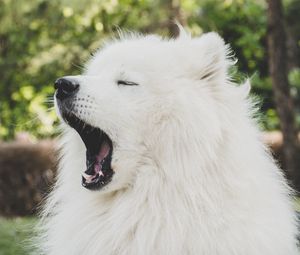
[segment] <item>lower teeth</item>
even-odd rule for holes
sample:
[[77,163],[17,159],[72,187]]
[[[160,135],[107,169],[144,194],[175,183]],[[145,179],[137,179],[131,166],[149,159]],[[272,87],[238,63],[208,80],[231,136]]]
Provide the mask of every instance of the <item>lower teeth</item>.
[[89,175],[85,173],[84,173],[81,175],[85,178],[86,182],[90,183],[91,182],[92,182],[95,176],[96,175]]
[[103,176],[105,175],[103,173],[100,169],[100,172],[93,175],[89,175],[85,173],[82,173],[82,175],[85,179],[86,183],[91,183],[97,179],[98,177]]

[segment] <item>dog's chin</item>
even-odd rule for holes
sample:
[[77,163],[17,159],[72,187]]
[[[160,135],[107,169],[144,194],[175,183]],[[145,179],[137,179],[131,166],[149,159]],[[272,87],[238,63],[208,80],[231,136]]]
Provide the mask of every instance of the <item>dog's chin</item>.
[[112,181],[114,173],[111,166],[112,157],[113,149],[113,145],[112,141],[109,137],[104,131],[99,128],[91,126],[83,120],[79,118],[74,114],[69,112],[67,113],[61,112],[62,119],[71,127],[77,131],[86,147],[86,169],[83,169],[82,178],[82,186],[90,190],[100,190]]

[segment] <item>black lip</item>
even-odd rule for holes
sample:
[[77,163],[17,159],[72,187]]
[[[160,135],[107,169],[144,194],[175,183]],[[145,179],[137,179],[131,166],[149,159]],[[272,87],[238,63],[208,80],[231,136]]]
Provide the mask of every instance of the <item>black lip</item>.
[[80,136],[86,147],[86,163],[87,169],[85,173],[91,176],[94,172],[94,166],[97,162],[96,158],[101,146],[104,142],[108,144],[110,148],[109,153],[101,166],[103,174],[102,176],[97,175],[97,178],[93,179],[93,182],[88,182],[82,175],[82,186],[90,190],[99,190],[111,182],[114,172],[111,167],[111,163],[113,150],[113,145],[111,140],[107,134],[99,128],[94,127],[85,122],[79,118],[72,112],[63,110],[60,107],[60,110],[63,120],[71,127],[75,129]]

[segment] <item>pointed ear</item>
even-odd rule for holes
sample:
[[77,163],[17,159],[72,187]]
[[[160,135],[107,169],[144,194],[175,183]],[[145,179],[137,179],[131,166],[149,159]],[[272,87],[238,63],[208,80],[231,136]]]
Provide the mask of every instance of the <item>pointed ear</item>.
[[195,38],[191,40],[191,49],[193,52],[191,58],[192,58],[193,70],[194,74],[193,76],[200,80],[211,81],[221,81],[226,79],[227,72],[228,68],[232,63],[229,59],[228,54],[229,56],[230,51],[229,47],[225,44],[224,40],[216,33],[213,32],[204,34],[199,38]]
[[191,38],[191,34],[186,30],[185,29],[177,20],[175,23],[177,26],[179,31],[178,40],[190,40]]

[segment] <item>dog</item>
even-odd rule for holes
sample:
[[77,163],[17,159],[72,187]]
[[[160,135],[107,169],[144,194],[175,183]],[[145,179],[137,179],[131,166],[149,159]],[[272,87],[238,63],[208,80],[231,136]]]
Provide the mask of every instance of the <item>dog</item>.
[[57,181],[44,207],[41,222],[40,253],[50,255],[84,254],[91,255],[180,255],[202,254],[207,255],[298,255],[296,237],[297,233],[296,218],[292,205],[291,190],[268,150],[264,145],[255,119],[256,105],[249,95],[250,86],[248,81],[239,86],[232,81],[228,69],[235,64],[230,48],[219,35],[213,32],[194,38],[180,27],[180,36],[176,39],[167,39],[154,35],[141,35],[133,33],[122,33],[119,39],[113,39],[95,54],[87,64],[82,75],[61,77],[55,83],[55,106],[62,122],[61,156]]

